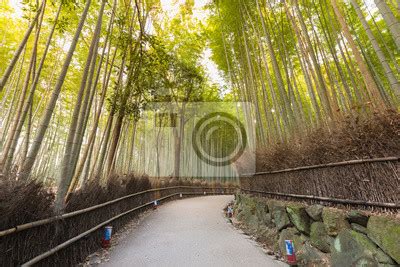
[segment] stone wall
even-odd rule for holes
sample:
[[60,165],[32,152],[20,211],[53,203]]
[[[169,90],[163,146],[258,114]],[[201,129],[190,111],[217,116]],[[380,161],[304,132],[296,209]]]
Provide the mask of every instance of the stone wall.
[[350,211],[325,207],[317,204],[313,205],[307,205],[298,203],[262,198],[256,198],[241,193],[235,196],[234,211],[234,221],[243,227],[246,232],[256,237],[258,241],[264,244],[276,255],[285,258],[285,240],[293,240],[299,266],[335,266],[339,267],[354,266],[400,266],[400,221],[395,218],[370,214],[355,210]]

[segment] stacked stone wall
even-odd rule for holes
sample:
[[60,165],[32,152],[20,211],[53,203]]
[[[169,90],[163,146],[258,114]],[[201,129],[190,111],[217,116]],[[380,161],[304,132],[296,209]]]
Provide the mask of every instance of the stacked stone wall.
[[358,210],[346,210],[328,207],[317,204],[310,205],[293,202],[254,197],[244,194],[235,195],[233,222],[244,229],[248,233],[255,236],[257,240],[267,246],[270,252],[285,261],[286,255],[285,239],[293,241],[299,266],[333,266],[337,267],[356,266],[400,266],[400,220],[394,216],[386,216]]

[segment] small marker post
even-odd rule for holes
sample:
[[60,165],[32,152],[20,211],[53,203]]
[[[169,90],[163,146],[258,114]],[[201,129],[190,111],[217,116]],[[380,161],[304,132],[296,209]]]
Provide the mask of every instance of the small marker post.
[[111,226],[107,226],[104,228],[104,232],[103,237],[101,241],[103,249],[104,248],[109,248],[110,246],[111,239],[112,233],[112,231],[113,227]]
[[297,261],[295,251],[294,244],[292,240],[285,240],[286,251],[287,261],[288,264],[294,266],[292,265],[297,265]]
[[181,192],[179,196],[181,199],[183,195],[182,194]]
[[155,200],[153,203],[153,209],[157,209],[158,205],[158,200]]
[[230,206],[228,206],[227,211],[228,218],[232,218],[233,216],[233,208]]

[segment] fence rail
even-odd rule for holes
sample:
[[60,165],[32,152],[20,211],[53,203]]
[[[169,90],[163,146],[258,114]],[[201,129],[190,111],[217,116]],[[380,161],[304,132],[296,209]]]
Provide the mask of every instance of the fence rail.
[[242,174],[241,177],[258,176],[262,175],[275,174],[289,172],[293,172],[297,171],[324,168],[334,167],[341,166],[355,165],[359,164],[368,163],[389,162],[393,162],[400,161],[400,157],[385,157],[381,158],[365,159],[360,159],[338,162],[330,163],[314,165],[304,166],[292,168],[283,169],[274,171],[261,172],[257,172],[253,174]]
[[[119,218],[128,214],[134,211],[136,211],[153,204],[155,200],[153,200],[137,207],[131,209],[125,212],[111,218],[82,233],[72,238],[42,254],[37,256],[36,257],[21,265],[22,267],[31,266],[52,255],[64,248],[74,243],[104,226],[114,221]],[[180,193],[176,193],[157,199],[157,201],[161,201],[179,195]],[[200,194],[204,194],[202,193],[181,193],[187,195],[188,194],[193,195]]]
[[309,200],[313,200],[331,203],[348,205],[357,206],[365,206],[385,208],[394,209],[400,209],[400,205],[395,203],[384,203],[365,201],[361,200],[341,199],[335,198],[323,197],[308,195],[289,194],[273,192],[269,192],[256,190],[252,190],[241,188],[240,190],[246,193],[256,194],[262,196],[266,195],[275,196],[285,197],[298,199]]
[[[72,217],[77,215],[86,213],[93,210],[98,209],[102,207],[107,206],[125,199],[130,198],[141,195],[151,192],[163,191],[173,189],[177,189],[194,188],[198,189],[200,187],[182,186],[173,186],[175,187],[170,187],[151,189],[135,193],[125,196],[103,203],[83,209],[60,215],[40,220],[20,225],[14,227],[6,230],[0,231],[0,237],[8,235],[17,232],[35,227],[51,223],[52,222]],[[230,189],[227,187],[215,188],[217,189]],[[205,187],[201,189],[215,189],[210,187]]]
[[152,205],[155,200],[162,201],[175,198],[180,195],[227,194],[233,194],[236,188],[222,187],[175,186],[148,190],[121,197],[98,205],[57,216],[17,226],[0,232],[0,260],[2,266],[29,266],[35,264],[43,266],[74,265],[82,261],[85,257],[99,248],[99,243],[102,232],[102,227],[108,224],[112,224],[116,230],[127,222],[140,211]]
[[242,191],[263,195],[268,195],[274,198],[281,198],[314,202],[320,201],[327,203],[340,204],[385,210],[398,210],[400,207],[400,157],[386,157],[385,158],[361,159],[332,163],[299,167],[267,172],[259,172],[252,175],[241,175],[240,180]]

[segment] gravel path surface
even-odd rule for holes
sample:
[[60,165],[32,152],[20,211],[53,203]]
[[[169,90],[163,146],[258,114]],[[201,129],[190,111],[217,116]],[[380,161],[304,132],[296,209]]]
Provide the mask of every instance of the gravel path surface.
[[276,261],[266,255],[260,247],[245,235],[241,233],[228,223],[222,212],[223,207],[234,197],[230,196],[205,196],[174,201],[167,203],[148,216],[130,233],[114,247],[110,250],[109,261],[102,266],[235,266],[286,266],[283,262]]

